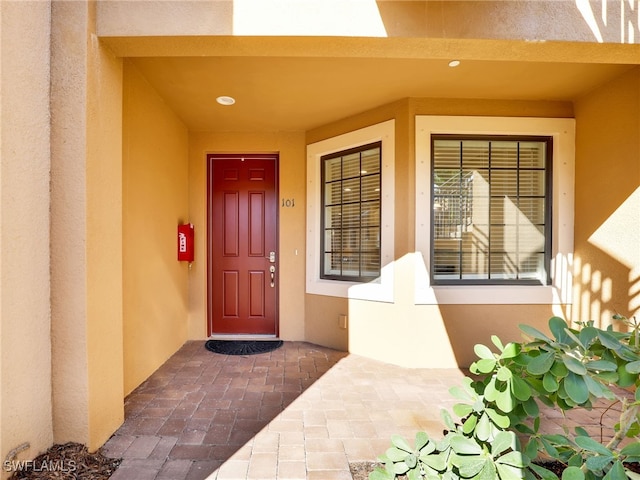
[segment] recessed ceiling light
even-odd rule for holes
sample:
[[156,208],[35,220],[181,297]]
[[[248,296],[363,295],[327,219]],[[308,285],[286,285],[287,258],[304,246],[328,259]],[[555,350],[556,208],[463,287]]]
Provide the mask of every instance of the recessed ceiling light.
[[453,60],[448,63],[448,66],[453,68],[459,66],[461,62],[458,60]]
[[217,103],[221,104],[222,105],[229,106],[235,104],[236,100],[232,97],[228,96],[220,96],[216,98]]

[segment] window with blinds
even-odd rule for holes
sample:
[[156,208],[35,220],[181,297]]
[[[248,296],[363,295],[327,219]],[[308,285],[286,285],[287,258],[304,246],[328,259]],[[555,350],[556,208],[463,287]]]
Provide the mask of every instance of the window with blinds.
[[551,247],[551,190],[552,137],[470,136],[432,135],[432,223],[431,276],[433,284],[550,284],[549,270]]
[[337,280],[358,281],[369,281],[380,276],[381,218],[381,141],[371,144],[325,156],[321,158],[323,215],[321,221],[322,239],[321,278]]

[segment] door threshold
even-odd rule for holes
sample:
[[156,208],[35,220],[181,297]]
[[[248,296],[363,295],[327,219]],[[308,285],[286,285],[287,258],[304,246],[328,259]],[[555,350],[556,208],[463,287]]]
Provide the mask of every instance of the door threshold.
[[231,341],[236,340],[273,340],[279,338],[275,335],[253,334],[214,334],[216,333],[210,335],[209,339],[216,340],[227,340]]

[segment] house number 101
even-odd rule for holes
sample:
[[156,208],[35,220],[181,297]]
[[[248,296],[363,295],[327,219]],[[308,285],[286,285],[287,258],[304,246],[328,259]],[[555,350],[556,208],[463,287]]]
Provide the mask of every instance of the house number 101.
[[283,197],[282,202],[282,207],[285,208],[290,208],[295,207],[295,199],[284,199]]

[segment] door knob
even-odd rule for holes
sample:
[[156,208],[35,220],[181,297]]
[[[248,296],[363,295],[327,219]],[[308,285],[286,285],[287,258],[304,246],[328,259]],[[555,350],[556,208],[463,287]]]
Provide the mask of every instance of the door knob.
[[271,265],[269,269],[270,273],[270,286],[273,288],[275,285],[275,270],[276,270],[275,266]]

